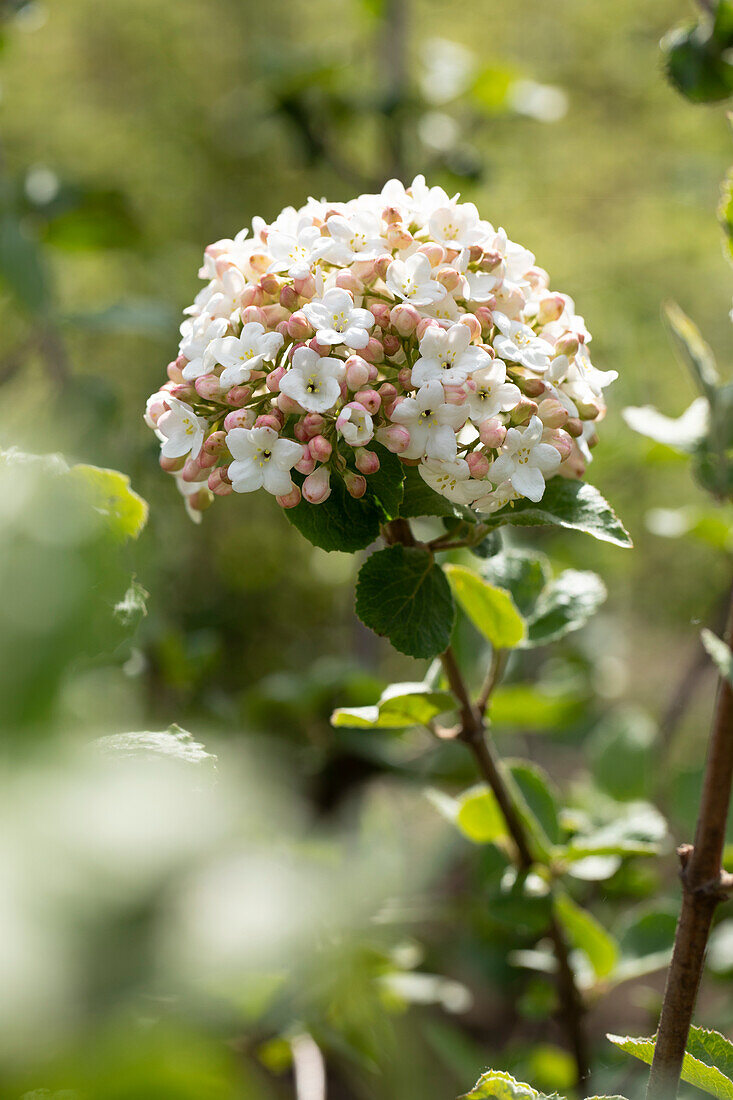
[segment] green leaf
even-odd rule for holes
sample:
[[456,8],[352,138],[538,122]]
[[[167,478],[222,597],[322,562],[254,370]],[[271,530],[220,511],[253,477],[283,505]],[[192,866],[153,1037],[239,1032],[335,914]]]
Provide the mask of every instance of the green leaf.
[[719,377],[713,354],[694,323],[675,302],[667,302],[664,307],[664,315],[673,336],[676,345],[702,393],[710,399],[712,389],[718,384]]
[[525,624],[508,592],[493,586],[466,567],[448,563],[445,568],[454,596],[470,620],[483,636],[496,648],[513,648],[523,640],[526,633]]
[[137,538],[147,522],[148,512],[147,502],[130,488],[130,478],[117,471],[84,464],[77,464],[70,469],[69,474],[83,485],[95,510],[103,517],[113,535],[119,538]]
[[721,676],[733,686],[733,653],[728,645],[710,630],[706,628],[701,631],[701,640],[706,650],[718,669]]
[[572,946],[581,951],[586,955],[597,978],[603,979],[612,973],[618,961],[619,951],[617,943],[611,936],[590,913],[579,906],[565,893],[557,892],[554,897],[554,907],[556,915]]
[[[688,1037],[688,1051],[694,1050],[694,1054],[687,1052],[684,1057],[681,1076],[682,1080],[721,1100],[733,1100],[733,1081],[727,1073],[712,1061],[711,1050],[715,1052],[716,1059],[720,1059],[722,1065],[730,1069],[731,1044],[721,1035],[693,1026]],[[655,1045],[655,1037],[639,1038],[608,1035],[609,1040],[615,1045],[648,1065],[652,1064]]]
[[482,519],[489,527],[510,524],[517,526],[537,526],[552,525],[584,532],[598,539],[626,548],[633,546],[629,535],[613,510],[597,489],[587,483],[556,477],[549,481],[542,499],[538,505],[524,498]]
[[439,714],[455,709],[455,701],[451,693],[432,690],[423,683],[399,683],[392,685],[385,690],[376,705],[356,708],[340,708],[334,711],[331,717],[331,723],[334,727],[399,729],[427,724]]
[[532,614],[537,600],[551,577],[550,563],[546,555],[527,550],[509,549],[497,554],[482,567],[482,575],[488,582],[509,591],[520,613],[526,618]]
[[122,600],[117,603],[114,608],[114,614],[124,627],[135,627],[147,614],[147,601],[149,594],[141,584],[133,577],[131,583]]
[[658,753],[655,747],[658,726],[640,707],[620,706],[609,712],[594,728],[587,742],[587,752],[595,781],[600,789],[606,791],[619,801],[629,801],[645,797],[654,779]]
[[358,578],[356,592],[356,612],[363,622],[378,634],[386,636],[397,650],[412,656],[423,658],[437,656],[448,647],[455,617],[455,609],[449,584],[442,570],[428,551],[422,549],[395,545],[372,554],[363,565]]
[[51,302],[51,294],[49,276],[41,249],[37,242],[25,234],[17,219],[7,214],[0,219],[0,278],[22,306],[32,314],[41,315],[48,313]]
[[538,599],[534,613],[528,622],[528,634],[524,646],[534,646],[546,644],[582,627],[606,599],[607,591],[601,578],[596,573],[571,570],[566,570],[546,587]]
[[733,95],[733,65],[730,61],[729,52],[732,44],[728,34],[722,29],[726,24],[725,15],[730,9],[729,0],[719,0],[719,9],[723,9],[723,14],[713,23],[707,16],[698,21],[675,28],[662,38],[661,47],[667,77],[676,89],[690,101],[696,103],[704,103],[721,101]]
[[294,508],[285,510],[286,517],[312,544],[328,551],[355,552],[368,547],[378,538],[381,524],[397,515],[402,496],[402,484],[404,468],[397,457],[376,443],[373,447],[380,457],[380,470],[367,478],[367,490],[364,496],[357,500],[350,496],[342,479],[334,475],[331,480],[331,494],[323,504],[313,505],[303,500]]
[[538,1092],[530,1086],[519,1082],[507,1072],[490,1070],[481,1076],[474,1087],[462,1100],[560,1100],[560,1098],[553,1098]]
[[513,780],[521,795],[523,804],[519,809],[527,825],[544,850],[559,841],[560,834],[558,800],[547,773],[536,764],[519,760],[510,760],[506,763]]
[[496,799],[490,788],[484,784],[479,784],[464,792],[456,801],[455,821],[462,832],[471,840],[477,843],[491,843],[507,835],[506,823]]
[[420,474],[416,466],[404,466],[404,494],[399,515],[405,518],[414,518],[426,516],[445,517],[457,517],[472,523],[476,523],[476,516],[469,508],[452,502],[429,487]]
[[721,196],[718,208],[718,217],[725,236],[725,249],[728,259],[733,262],[733,169],[729,169],[721,189]]

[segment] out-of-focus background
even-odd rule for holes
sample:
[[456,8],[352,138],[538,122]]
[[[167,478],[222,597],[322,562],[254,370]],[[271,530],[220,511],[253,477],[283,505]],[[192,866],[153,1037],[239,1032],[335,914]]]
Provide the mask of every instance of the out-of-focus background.
[[[291,1097],[294,1068],[318,1064],[311,1035],[328,1055],[330,1098],[443,1100],[465,1090],[488,1063],[511,1067],[548,1091],[570,1089],[573,1072],[554,1024],[551,981],[518,965],[545,918],[499,904],[491,893],[504,868],[451,833],[422,791],[471,782],[462,757],[423,741],[330,729],[332,706],[370,704],[390,678],[422,679],[423,666],[397,657],[356,622],[351,602],[358,560],[312,548],[267,498],[222,500],[193,527],[140,414],[176,352],[181,309],[193,299],[203,246],[311,195],[339,200],[418,173],[477,204],[484,216],[530,248],[589,324],[596,366],[619,371],[590,476],[621,514],[637,545],[630,553],[577,536],[537,533],[516,540],[546,549],[557,563],[598,570],[610,589],[604,612],[580,634],[513,669],[494,718],[502,751],[533,756],[587,813],[605,798],[658,805],[677,840],[690,837],[715,683],[697,649],[700,623],[718,628],[733,553],[730,514],[709,505],[673,452],[632,435],[619,415],[624,405],[652,403],[677,416],[695,396],[660,320],[660,303],[672,297],[694,318],[729,369],[731,280],[714,212],[731,149],[723,111],[688,105],[664,81],[658,39],[690,11],[684,0],[615,3],[412,0],[208,0],[67,0],[62,4],[5,0],[0,7],[0,446],[123,470],[151,508],[147,529],[113,566],[89,533],[65,525],[66,506],[49,467],[13,462],[2,473],[0,655],[6,752],[2,775],[1,922],[0,1094],[118,1098]],[[670,859],[632,863],[605,884],[579,884],[631,958],[667,950],[673,929],[674,869]],[[632,1092],[634,1071],[603,1044],[605,1030],[652,1031],[662,982],[656,973],[594,992],[591,1023],[601,1090]],[[100,736],[164,728],[176,721],[220,759],[169,760],[146,741],[145,765],[133,773],[127,744],[89,747]],[[733,966],[733,921],[718,926],[702,1018],[724,1028],[733,1022],[724,984]],[[121,598],[132,572],[150,595],[132,644],[105,632],[103,611]]]

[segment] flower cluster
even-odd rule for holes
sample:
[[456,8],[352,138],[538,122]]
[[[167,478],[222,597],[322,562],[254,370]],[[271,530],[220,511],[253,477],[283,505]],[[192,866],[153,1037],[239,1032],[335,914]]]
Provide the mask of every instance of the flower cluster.
[[178,356],[168,367],[168,381],[147,402],[146,421],[161,440],[161,467],[174,475],[194,517],[217,497],[264,488],[284,507],[325,502],[339,477],[352,497],[361,497],[380,464],[377,443],[414,466],[433,490],[480,513],[490,513],[522,496],[538,502],[551,475],[581,477],[596,439],[595,425],[605,412],[602,389],[617,376],[594,368],[588,353],[590,335],[569,296],[549,290],[549,275],[535,264],[534,255],[481,218],[474,204],[461,202],[418,176],[408,188],[391,179],[378,194],[366,194],[344,204],[310,199],[301,209],[287,208],[270,225],[257,217],[251,229],[207,247],[200,274],[207,282],[185,313]]

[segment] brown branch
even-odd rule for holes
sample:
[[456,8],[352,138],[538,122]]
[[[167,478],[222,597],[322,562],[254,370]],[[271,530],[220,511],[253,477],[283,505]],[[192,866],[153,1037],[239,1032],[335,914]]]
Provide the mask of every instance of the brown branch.
[[[458,703],[461,723],[454,736],[469,748],[479,773],[492,791],[500,808],[515,849],[514,863],[521,873],[529,872],[534,862],[529,835],[518,811],[492,740],[488,732],[484,715],[488,701],[503,672],[506,654],[500,650],[495,651],[487,677],[477,702],[473,702],[457,661],[454,650],[449,646],[440,658],[450,688]],[[562,1022],[575,1058],[579,1089],[590,1080],[590,1067],[584,1025],[585,1008],[569,961],[568,950],[561,927],[553,913],[549,931],[557,961],[557,980]],[[416,544],[408,520],[400,519],[389,522],[381,531],[389,544],[400,542],[408,546]]]
[[[733,686],[721,675],[706,765],[694,845],[683,845],[679,850],[683,896],[672,959],[668,973],[653,1062],[647,1090],[647,1100],[672,1100],[677,1094],[685,1050],[702,973],[707,943],[716,906],[727,896],[732,878],[721,869],[733,777]],[[732,592],[727,634],[729,641],[733,630],[733,596]]]

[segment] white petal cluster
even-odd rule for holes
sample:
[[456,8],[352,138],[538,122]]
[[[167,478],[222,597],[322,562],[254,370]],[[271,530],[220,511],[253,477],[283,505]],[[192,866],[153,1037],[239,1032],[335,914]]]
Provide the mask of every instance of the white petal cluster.
[[310,199],[299,209],[288,207],[270,224],[259,218],[231,239],[217,241],[206,249],[200,274],[206,284],[185,314],[177,358],[168,366],[168,381],[148,401],[144,418],[161,441],[161,466],[175,477],[192,515],[217,497],[264,488],[285,507],[327,500],[334,478],[342,478],[352,496],[362,496],[379,465],[380,446],[415,465],[429,487],[451,500],[488,514],[522,497],[539,502],[550,476],[582,477],[605,409],[603,390],[617,375],[595,368],[589,354],[590,335],[570,296],[550,290],[548,273],[536,265],[534,255],[482,218],[474,203],[462,202],[418,176],[409,187],[390,179],[379,194],[365,194],[344,204]]

